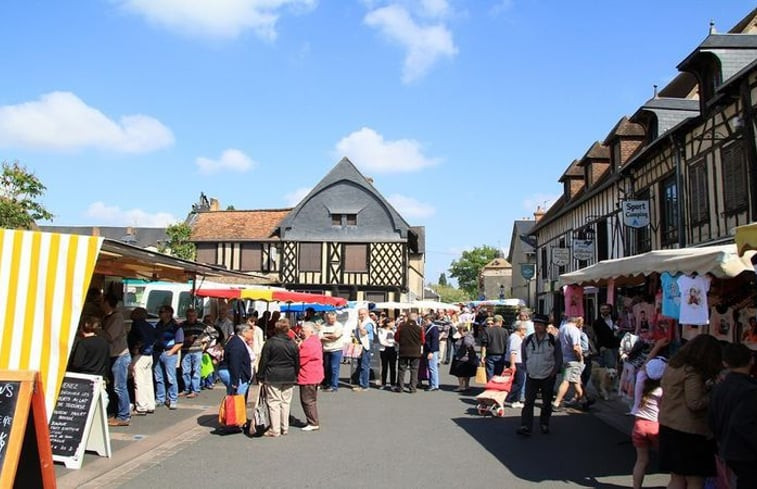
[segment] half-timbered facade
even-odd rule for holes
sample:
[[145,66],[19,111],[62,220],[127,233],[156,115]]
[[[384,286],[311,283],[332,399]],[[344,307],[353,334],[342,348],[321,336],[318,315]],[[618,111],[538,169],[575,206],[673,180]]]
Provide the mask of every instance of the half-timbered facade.
[[[757,105],[757,14],[756,8],[728,34],[716,34],[713,28],[708,37],[678,66],[681,74],[644,104],[629,118],[622,118],[602,144],[595,143],[581,160],[573,162],[559,180],[564,186],[564,194],[529,232],[536,238],[537,270],[537,307],[541,312],[560,311],[562,298],[556,282],[560,274],[586,267],[596,261],[641,253],[655,249],[701,246],[732,241],[734,226],[754,221],[757,214],[757,156],[754,113]],[[638,228],[624,225],[621,204],[627,200],[645,201],[649,207],[649,225]],[[575,239],[593,240],[594,255],[581,260],[575,259]],[[569,262],[557,267],[552,257],[553,248],[571,248]],[[588,316],[592,314],[593,302],[604,300],[604,290],[591,290],[587,295]]]
[[198,213],[193,227],[193,240],[198,246],[198,260],[226,265],[230,269],[268,273],[286,287],[295,290],[323,293],[353,300],[398,301],[422,297],[424,281],[424,227],[411,227],[373,185],[348,159],[344,158],[320,181],[298,205],[291,209],[244,211],[211,211]]

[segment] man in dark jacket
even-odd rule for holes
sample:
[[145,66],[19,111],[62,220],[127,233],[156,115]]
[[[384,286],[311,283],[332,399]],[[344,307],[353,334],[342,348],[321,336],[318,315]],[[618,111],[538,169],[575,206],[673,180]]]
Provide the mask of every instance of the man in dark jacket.
[[253,337],[253,329],[247,324],[236,325],[236,334],[229,338],[224,348],[224,357],[219,367],[219,376],[227,388],[227,394],[246,395],[252,377],[251,362],[249,351],[245,343]]
[[611,369],[615,369],[617,365],[618,351],[620,341],[615,334],[615,325],[611,313],[612,309],[609,304],[602,304],[600,307],[600,317],[593,322],[592,326],[596,340],[595,344],[599,351],[601,361],[604,367]]
[[429,386],[427,390],[430,392],[439,390],[439,353],[440,333],[438,324],[433,322],[434,317],[431,313],[424,316],[424,334],[423,351],[427,361],[428,368]]
[[730,370],[725,379],[715,387],[711,396],[709,410],[709,422],[717,442],[719,455],[737,476],[737,489],[757,488],[757,428],[757,381],[749,376],[753,361],[752,353],[744,344],[729,344],[724,350],[724,362]]
[[496,315],[491,319],[487,319],[486,329],[484,329],[481,336],[482,352],[482,361],[485,365],[486,369],[487,382],[493,375],[501,375],[505,364],[505,357],[509,335],[507,331],[503,327],[503,317],[500,315]]
[[395,341],[398,346],[399,369],[398,370],[398,381],[394,392],[402,392],[406,370],[410,369],[410,383],[408,387],[409,392],[413,393],[416,392],[418,380],[418,368],[424,342],[425,338],[424,332],[420,325],[416,322],[417,315],[411,314],[410,318],[406,321],[400,324],[395,335]]

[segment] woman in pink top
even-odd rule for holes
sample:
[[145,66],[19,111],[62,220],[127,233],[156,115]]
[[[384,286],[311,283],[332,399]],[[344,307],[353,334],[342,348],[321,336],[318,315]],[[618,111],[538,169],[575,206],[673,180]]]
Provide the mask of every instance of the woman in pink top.
[[307,322],[302,325],[301,334],[303,340],[299,346],[300,367],[298,377],[298,383],[300,387],[300,400],[308,423],[302,431],[312,431],[319,430],[319,424],[317,408],[317,387],[324,379],[323,356],[321,341],[315,333],[315,325],[311,322]]

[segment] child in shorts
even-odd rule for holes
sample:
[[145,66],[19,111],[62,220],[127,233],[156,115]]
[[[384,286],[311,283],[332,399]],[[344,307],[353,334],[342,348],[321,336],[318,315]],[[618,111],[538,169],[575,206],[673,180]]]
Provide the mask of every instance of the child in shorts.
[[635,417],[631,438],[636,451],[636,460],[633,470],[633,489],[641,489],[649,459],[649,449],[658,447],[659,431],[658,415],[660,401],[663,393],[660,382],[667,364],[663,358],[651,358],[643,367],[646,373],[640,401],[635,404],[639,406],[631,412]]

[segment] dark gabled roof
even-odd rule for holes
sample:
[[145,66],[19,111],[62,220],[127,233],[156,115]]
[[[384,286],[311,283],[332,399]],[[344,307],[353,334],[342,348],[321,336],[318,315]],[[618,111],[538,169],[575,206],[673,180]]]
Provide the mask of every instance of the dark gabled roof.
[[348,158],[343,157],[332,169],[289,213],[279,224],[278,229],[291,227],[291,226],[297,215],[300,211],[310,199],[328,187],[342,181],[348,181],[362,188],[373,195],[387,208],[396,228],[399,232],[401,236],[406,237],[407,232],[411,231],[410,226],[400,214],[396,210],[361,172],[357,168]]
[[194,222],[191,240],[195,242],[248,241],[263,241],[275,239],[274,233],[282,219],[289,213],[292,209],[266,209],[262,210],[205,211],[196,213],[196,218]]
[[167,241],[166,228],[136,227],[92,226],[39,226],[39,230],[47,232],[92,236],[99,236],[124,243],[141,248],[157,247],[159,243]]
[[642,138],[646,135],[644,127],[640,124],[632,122],[624,115],[608,134],[604,141],[605,145],[609,146],[610,142],[619,138]]
[[425,254],[425,226],[413,226],[410,228],[411,234],[411,238],[413,234],[417,242],[414,248],[417,253],[421,254]]
[[634,114],[630,119],[633,122],[638,122],[647,125],[647,119],[651,116],[655,116],[657,123],[657,133],[656,137],[661,137],[666,134],[669,130],[686,120],[698,116],[700,112],[700,104],[698,100],[661,97],[657,97],[649,100],[642,105]]
[[718,58],[720,65],[722,81],[726,81],[738,72],[745,66],[751,63],[757,56],[757,35],[753,34],[731,33],[727,34],[711,34],[690,54],[676,67],[681,71],[696,72],[699,68],[698,64],[702,56],[714,56]]
[[699,49],[752,49],[757,48],[757,35],[740,33],[729,33],[725,34],[711,34],[700,44]]
[[699,113],[699,101],[695,99],[690,99],[666,97],[655,97],[647,101],[641,106],[639,110],[653,110],[657,109],[672,110],[695,112]]
[[533,243],[528,238],[531,229],[537,221],[533,220],[516,220],[513,225],[513,229],[511,237],[509,250],[507,260],[512,264],[514,250],[516,242],[520,241],[522,250],[526,253],[533,252],[534,248]]
[[560,177],[559,182],[564,182],[568,178],[578,178],[576,177],[584,178],[584,171],[580,167],[578,160],[573,160],[562,176]]
[[596,141],[587,151],[581,159],[578,164],[580,166],[585,166],[589,160],[610,160],[610,148]]

